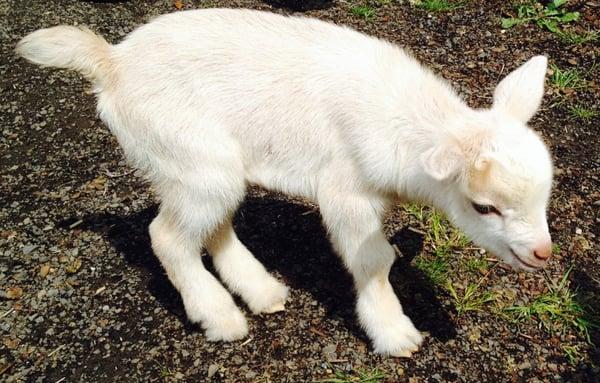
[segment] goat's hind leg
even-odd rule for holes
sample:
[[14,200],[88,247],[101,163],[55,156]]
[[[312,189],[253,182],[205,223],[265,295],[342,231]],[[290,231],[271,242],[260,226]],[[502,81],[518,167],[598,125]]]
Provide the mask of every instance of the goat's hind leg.
[[208,341],[229,341],[246,337],[248,330],[246,319],[234,302],[230,294],[211,273],[206,270],[201,259],[201,249],[207,240],[223,222],[227,222],[231,213],[237,206],[245,191],[243,181],[236,185],[210,184],[188,184],[173,182],[174,187],[160,191],[162,202],[159,214],[150,225],[150,233],[153,250],[163,266],[171,282],[181,294],[187,315],[190,321],[199,322],[205,330]]
[[289,289],[267,272],[263,266],[239,240],[236,235],[229,220],[215,234],[207,244],[208,251],[212,256],[214,265],[225,283],[233,292],[241,296],[253,313],[271,313],[284,310],[284,306]]

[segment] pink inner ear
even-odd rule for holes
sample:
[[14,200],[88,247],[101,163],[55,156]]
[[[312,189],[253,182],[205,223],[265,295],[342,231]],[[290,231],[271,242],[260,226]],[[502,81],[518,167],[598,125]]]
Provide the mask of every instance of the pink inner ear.
[[441,147],[435,147],[424,153],[421,158],[422,163],[426,172],[434,178],[441,181],[456,173],[459,168],[463,163],[462,153],[458,152],[460,150],[449,145],[445,145]]

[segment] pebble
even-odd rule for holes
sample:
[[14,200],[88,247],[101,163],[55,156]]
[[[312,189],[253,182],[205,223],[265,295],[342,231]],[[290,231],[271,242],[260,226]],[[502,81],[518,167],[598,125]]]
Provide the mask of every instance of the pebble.
[[217,364],[211,364],[208,369],[207,376],[208,378],[212,378],[216,373],[218,370],[220,366]]

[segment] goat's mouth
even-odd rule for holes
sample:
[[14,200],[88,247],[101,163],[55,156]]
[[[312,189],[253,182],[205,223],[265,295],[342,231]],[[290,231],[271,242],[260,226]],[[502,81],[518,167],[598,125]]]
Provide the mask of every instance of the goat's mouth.
[[542,267],[542,265],[534,265],[525,261],[511,248],[509,248],[510,251],[514,258],[522,265],[529,269],[538,269]]

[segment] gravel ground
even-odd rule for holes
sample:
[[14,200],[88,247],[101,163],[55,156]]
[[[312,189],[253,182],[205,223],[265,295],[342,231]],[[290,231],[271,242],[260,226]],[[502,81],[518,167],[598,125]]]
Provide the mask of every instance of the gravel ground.
[[[0,177],[0,380],[10,382],[82,381],[87,382],[143,381],[296,382],[322,380],[344,371],[351,376],[376,368],[385,374],[384,381],[433,382],[441,381],[496,382],[505,381],[584,382],[599,381],[598,329],[590,328],[590,342],[576,329],[548,329],[537,319],[516,323],[494,308],[505,298],[512,304],[528,304],[571,269],[566,283],[580,301],[592,302],[587,314],[597,314],[600,295],[599,216],[600,205],[598,116],[584,122],[569,115],[570,106],[581,105],[600,110],[599,42],[570,46],[533,24],[502,31],[499,19],[513,10],[507,1],[471,1],[453,12],[435,13],[395,1],[375,5],[375,15],[368,19],[351,13],[353,2],[341,1],[87,1],[30,1],[0,0]],[[534,54],[547,54],[560,68],[578,68],[587,81],[585,88],[561,90],[549,86],[542,109],[531,124],[546,137],[553,153],[558,175],[550,208],[551,231],[559,248],[545,275],[520,273],[491,266],[482,279],[462,271],[463,260],[478,256],[477,248],[456,249],[449,277],[458,290],[475,277],[486,291],[495,292],[496,302],[488,302],[479,310],[462,312],[449,290],[435,285],[415,263],[431,254],[426,225],[399,207],[385,221],[389,238],[405,254],[393,268],[391,279],[411,319],[428,335],[422,350],[411,359],[383,358],[374,354],[354,318],[351,280],[332,252],[314,206],[253,188],[234,221],[240,237],[260,260],[292,289],[286,312],[268,316],[249,316],[251,339],[227,344],[206,342],[198,328],[185,320],[181,300],[150,251],[147,227],[157,209],[150,189],[125,163],[115,140],[96,116],[90,85],[75,73],[37,68],[15,57],[12,50],[17,40],[34,29],[59,24],[85,24],[115,42],[157,14],[210,6],[247,7],[288,13],[298,12],[352,26],[366,33],[384,37],[412,50],[416,56],[452,82],[472,106],[488,106],[497,79]],[[600,29],[598,1],[571,1],[583,16],[578,23],[583,29]]]

